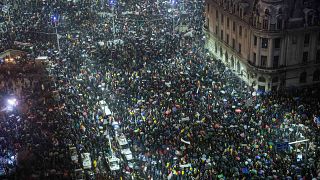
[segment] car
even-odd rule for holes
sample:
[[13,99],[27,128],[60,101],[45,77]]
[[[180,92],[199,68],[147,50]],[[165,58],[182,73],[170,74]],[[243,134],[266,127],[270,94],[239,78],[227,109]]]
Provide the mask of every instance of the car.
[[72,146],[73,147],[69,147],[69,152],[71,157],[71,161],[75,163],[78,163],[78,155],[76,147]]
[[84,176],[84,170],[82,169],[75,169],[74,173],[75,175],[75,179],[78,180],[84,180],[85,178],[84,179],[85,174]]
[[104,100],[100,100],[102,101],[99,101],[100,107],[103,111],[105,115],[105,116],[109,116],[113,114],[112,113],[107,104]]
[[127,149],[121,149],[121,154],[124,155],[126,160],[129,161],[133,160],[133,156],[131,151],[128,147]]
[[86,169],[91,169],[92,168],[92,164],[90,156],[90,153],[82,153],[81,155],[83,168]]
[[120,149],[126,149],[122,147],[129,145],[128,144],[126,137],[125,138],[124,134],[121,133],[120,135],[116,135],[116,139],[118,144],[120,147]]
[[85,176],[87,180],[92,180],[96,179],[95,176],[94,172],[90,171],[85,171]]
[[115,156],[111,156],[106,158],[107,160],[108,165],[111,171],[115,171],[120,170],[120,159]]

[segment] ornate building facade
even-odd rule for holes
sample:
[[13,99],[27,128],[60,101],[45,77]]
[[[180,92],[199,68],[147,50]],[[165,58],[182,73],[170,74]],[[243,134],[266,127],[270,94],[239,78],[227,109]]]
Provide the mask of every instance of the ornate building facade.
[[207,47],[212,54],[223,62],[244,80],[248,85],[252,86],[256,89],[268,91],[295,86],[302,86],[320,83],[320,1],[316,0],[206,0],[205,16],[206,20],[205,29],[207,37]]

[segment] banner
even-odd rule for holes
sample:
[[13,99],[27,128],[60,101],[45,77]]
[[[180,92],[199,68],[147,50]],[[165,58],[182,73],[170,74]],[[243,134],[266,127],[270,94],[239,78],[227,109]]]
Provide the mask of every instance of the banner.
[[187,164],[183,164],[185,165],[180,164],[180,168],[187,168],[192,167],[191,163]]
[[28,46],[32,46],[32,44],[30,43],[25,43],[17,41],[14,41],[14,45]]
[[190,141],[185,141],[185,140],[181,138],[181,140],[182,142],[190,145],[191,144]]

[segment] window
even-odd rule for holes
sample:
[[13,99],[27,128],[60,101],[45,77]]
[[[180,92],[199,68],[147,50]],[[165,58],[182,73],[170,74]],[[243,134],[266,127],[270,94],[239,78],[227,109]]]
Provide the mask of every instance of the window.
[[218,36],[218,26],[216,26],[216,33]]
[[306,72],[302,72],[300,75],[300,77],[299,82],[302,83],[306,83],[307,81],[307,73]]
[[265,15],[269,15],[270,14],[269,9],[265,9]]
[[313,77],[313,81],[319,81],[320,79],[320,70],[318,69],[314,72]]
[[242,36],[242,26],[239,26],[239,36]]
[[268,21],[269,20],[265,19],[263,21],[263,29],[268,29]]
[[228,45],[229,43],[229,34],[227,34],[227,38],[226,41]]
[[320,49],[318,49],[316,55],[316,63],[320,63]]
[[304,41],[304,46],[308,46],[309,45],[310,35],[311,34],[305,34]]
[[221,30],[221,40],[225,40],[223,38],[223,30]]
[[262,48],[268,48],[268,39],[266,38],[262,38],[261,44]]
[[292,44],[297,44],[297,37],[296,36],[292,36]]
[[240,8],[240,12],[239,12],[241,19],[243,17],[243,13],[241,12],[243,12],[242,9],[243,8]]
[[255,66],[256,62],[256,53],[253,53],[253,63]]
[[237,63],[237,72],[240,73],[241,67],[239,60]]
[[241,53],[241,43],[239,43],[239,53]]
[[303,52],[303,58],[302,63],[307,63],[308,59],[308,52]]
[[231,58],[231,67],[234,68],[234,59],[232,55]]
[[276,38],[275,41],[275,47],[276,49],[280,48],[280,44],[281,40],[280,38]]
[[233,21],[233,30],[235,33],[236,28],[235,21]]
[[216,12],[216,20],[219,20],[219,13],[217,9]]
[[228,54],[226,50],[225,55],[225,60],[228,64]]
[[209,14],[210,10],[210,6],[211,5],[207,4],[207,11]]
[[254,46],[258,45],[257,44],[257,36],[254,36]]
[[229,23],[230,25],[229,19],[227,16],[227,27],[229,30]]
[[274,56],[273,63],[273,68],[278,68],[279,60],[279,56]]
[[247,36],[247,30],[248,29],[244,28],[244,33],[245,31],[244,35],[246,39]]
[[220,45],[220,54],[221,58],[223,54],[222,50],[222,47]]
[[311,0],[304,0],[302,1],[304,6],[309,6],[310,5],[309,2]]
[[221,14],[221,22],[222,26],[224,22],[224,16],[225,15]]
[[277,29],[280,30],[282,29],[282,19],[277,19]]
[[266,67],[267,63],[267,56],[261,56],[261,65],[262,67]]
[[266,79],[265,78],[261,76],[261,77],[258,78],[258,81],[261,82],[266,82]]
[[232,42],[232,48],[235,49],[235,39],[233,37]]
[[215,53],[217,53],[217,44],[215,42]]

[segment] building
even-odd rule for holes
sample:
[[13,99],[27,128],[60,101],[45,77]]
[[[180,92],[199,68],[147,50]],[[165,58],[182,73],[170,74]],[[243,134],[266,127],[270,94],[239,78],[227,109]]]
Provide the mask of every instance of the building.
[[207,37],[207,41],[206,45],[210,52],[218,59],[219,59],[236,72],[247,84],[252,86],[256,89],[264,90],[268,91],[295,86],[304,86],[320,82],[320,1],[316,0],[206,0],[205,16],[206,16],[205,30]]

